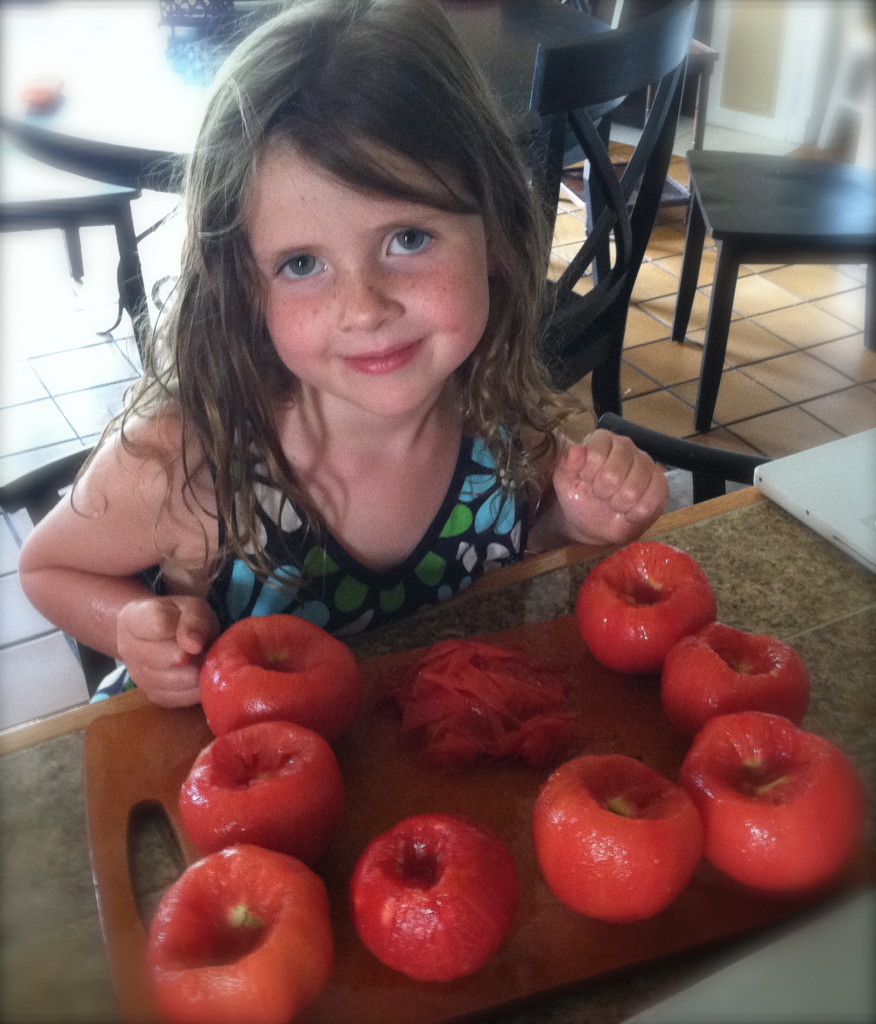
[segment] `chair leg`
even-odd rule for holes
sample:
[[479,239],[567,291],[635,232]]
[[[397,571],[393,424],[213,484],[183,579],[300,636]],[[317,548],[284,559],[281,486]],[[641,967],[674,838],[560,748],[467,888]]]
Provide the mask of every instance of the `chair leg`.
[[681,341],[685,340],[698,280],[705,237],[705,224],[701,208],[694,192],[692,192],[689,205],[683,261],[672,331],[672,340]]
[[732,309],[740,263],[737,251],[728,247],[725,243],[719,243],[717,261],[702,358],[700,381],[694,419],[697,431],[709,431],[711,427],[726,353]]
[[144,342],[149,330],[148,308],[147,299],[130,204],[121,207],[114,224],[120,258],[118,280],[121,302],[131,318],[136,343],[142,358]]
[[620,382],[620,375],[622,356],[621,351],[622,339],[606,360],[597,365],[591,373],[591,390],[595,414],[597,418],[607,412],[611,412],[619,416],[622,415],[622,404]]
[[876,316],[876,265],[868,263],[866,268],[865,293],[864,338],[864,347],[871,351],[876,351],[876,324],[873,323]]
[[80,234],[78,225],[68,225],[63,228],[69,270],[71,278],[80,284],[84,276],[84,265]]

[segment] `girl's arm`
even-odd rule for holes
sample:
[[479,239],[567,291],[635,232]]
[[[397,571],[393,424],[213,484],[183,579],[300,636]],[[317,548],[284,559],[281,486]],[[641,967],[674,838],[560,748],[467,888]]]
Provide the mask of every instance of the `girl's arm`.
[[664,471],[645,453],[641,451],[627,438],[599,429],[592,433],[580,445],[564,444],[553,470],[551,484],[530,531],[529,549],[533,551],[548,550],[575,542],[599,545],[627,543],[639,537],[664,511],[668,498],[668,486]]
[[[20,553],[19,570],[22,585],[29,599],[50,621],[85,644],[124,661],[137,685],[156,703],[174,707],[198,702],[197,666],[191,662],[218,632],[215,616],[201,596],[206,590],[206,568],[215,552],[215,523],[185,498],[179,469],[181,449],[178,427],[166,418],[137,428],[138,439],[152,446],[153,456],[133,455],[115,439],[104,444],[74,489],[32,532]],[[168,568],[177,595],[156,598],[139,575],[154,564]],[[166,455],[173,458],[168,471],[163,463]]]

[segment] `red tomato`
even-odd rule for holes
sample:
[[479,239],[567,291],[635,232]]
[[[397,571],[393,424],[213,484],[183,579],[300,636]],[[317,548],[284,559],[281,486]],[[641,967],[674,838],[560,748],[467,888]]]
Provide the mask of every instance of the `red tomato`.
[[148,945],[149,965],[158,1004],[166,1019],[174,1024],[287,1024],[320,993],[327,981],[333,964],[333,943],[326,890],[321,879],[297,859],[247,844],[224,849],[191,865],[163,896],[150,927]]
[[581,717],[568,706],[564,679],[549,667],[521,651],[469,640],[446,640],[432,645],[409,673],[388,693],[403,711],[402,728],[420,748],[424,758],[436,768],[455,769],[483,760],[518,757],[532,765],[553,764],[581,742]]
[[355,928],[366,947],[384,964],[419,981],[447,981],[479,971],[502,946],[511,930],[519,895],[518,875],[510,849],[494,833],[460,815],[424,814],[405,819],[367,846],[356,866],[351,883],[351,908]]
[[321,628],[297,616],[280,614],[241,619],[218,637],[206,655],[199,677],[201,699],[208,722],[214,734],[219,735],[259,720],[279,720],[295,722],[312,729],[332,742],[350,729],[362,700],[362,683],[360,669],[350,649]]
[[784,717],[755,711],[721,715],[708,721],[694,739],[682,766],[680,780],[696,802],[705,824],[705,857],[723,872],[746,885],[769,890],[799,890],[819,885],[834,876],[849,858],[863,830],[865,801],[862,783],[849,758],[828,740],[800,729]]
[[181,819],[195,847],[204,855],[237,843],[249,843],[293,855],[312,865],[317,861],[340,824],[344,805],[344,790],[340,767],[328,742],[312,730],[288,722],[264,721],[219,736],[198,755],[181,790],[179,804]]
[[715,619],[717,607],[714,591],[699,564],[687,553],[664,543],[643,541],[629,544],[605,558],[592,569],[581,586],[576,603],[576,612],[583,639],[594,656],[608,668],[631,674],[659,672],[668,651],[675,642]]
[[757,710],[782,715],[799,725],[810,703],[810,678],[803,659],[792,647],[772,637],[745,632],[715,621],[678,641],[668,652],[662,669],[661,694],[663,708],[668,718],[683,735],[693,736],[708,719],[720,714],[749,710]]
[[548,779],[537,797],[533,817],[533,836],[537,858],[546,882],[556,897],[572,909],[587,916],[611,922],[626,922],[651,917],[669,905],[687,886],[702,857],[703,843],[702,825],[694,803],[682,788],[636,759],[622,755],[585,755],[562,764]]

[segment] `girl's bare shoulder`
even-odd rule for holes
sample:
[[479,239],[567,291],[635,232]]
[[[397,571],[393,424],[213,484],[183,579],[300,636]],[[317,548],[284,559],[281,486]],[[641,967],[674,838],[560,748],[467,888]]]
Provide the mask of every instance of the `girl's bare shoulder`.
[[194,546],[203,558],[205,538],[215,534],[215,493],[201,446],[186,428],[180,415],[171,408],[143,418],[127,420],[123,431],[117,430],[103,440],[75,486],[72,498],[74,508],[87,516],[96,516],[115,521],[123,519],[150,531],[156,544],[173,560],[188,561]]

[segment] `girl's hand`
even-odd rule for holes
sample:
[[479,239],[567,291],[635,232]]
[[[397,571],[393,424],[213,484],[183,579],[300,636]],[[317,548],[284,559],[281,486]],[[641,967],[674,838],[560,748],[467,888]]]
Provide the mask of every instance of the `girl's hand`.
[[117,619],[117,650],[137,687],[143,690],[152,702],[162,707],[181,707],[198,703],[200,699],[198,680],[200,656],[219,632],[219,624],[214,612],[203,599],[189,596],[167,596],[131,601],[122,608]]
[[648,455],[637,448],[630,439],[599,429],[587,437],[583,444],[566,447],[555,466],[553,481],[558,517],[556,527],[572,541],[595,544],[623,544],[635,539],[663,513],[669,494],[665,473]]

